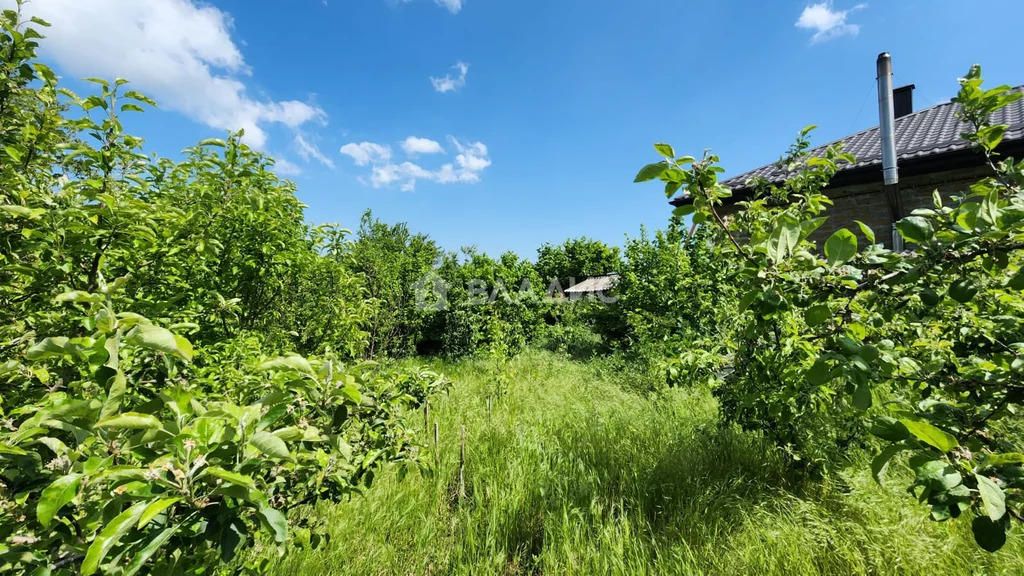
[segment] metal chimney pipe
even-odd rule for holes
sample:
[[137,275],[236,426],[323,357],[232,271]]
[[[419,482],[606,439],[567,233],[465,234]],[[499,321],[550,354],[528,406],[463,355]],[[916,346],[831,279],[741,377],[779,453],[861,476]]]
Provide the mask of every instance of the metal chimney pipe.
[[877,57],[877,77],[881,143],[884,184],[893,185],[898,183],[898,170],[896,156],[894,128],[894,111],[892,81],[892,65],[889,53],[883,52]]

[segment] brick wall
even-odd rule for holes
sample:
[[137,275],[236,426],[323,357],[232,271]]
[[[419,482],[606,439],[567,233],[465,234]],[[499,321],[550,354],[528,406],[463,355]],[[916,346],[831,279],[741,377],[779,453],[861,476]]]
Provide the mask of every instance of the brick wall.
[[[826,193],[833,202],[826,214],[830,219],[810,237],[821,247],[826,239],[840,228],[848,228],[861,236],[855,220],[860,220],[872,228],[878,242],[884,243],[886,247],[892,248],[892,219],[888,201],[881,183],[881,170],[879,170],[879,182],[875,184],[866,184],[827,189]],[[974,183],[992,172],[986,167],[976,167],[900,178],[899,189],[903,205],[903,215],[908,215],[916,208],[933,206],[932,192],[938,190],[945,204],[949,205],[951,196],[962,195]]]

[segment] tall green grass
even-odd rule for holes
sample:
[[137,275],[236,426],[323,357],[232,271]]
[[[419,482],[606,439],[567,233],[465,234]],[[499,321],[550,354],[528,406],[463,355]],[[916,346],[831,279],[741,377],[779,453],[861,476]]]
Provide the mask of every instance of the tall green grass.
[[[380,474],[367,496],[312,511],[330,524],[330,544],[316,550],[297,550],[271,567],[271,573],[303,575],[368,574],[914,574],[1024,574],[1024,546],[1017,536],[997,555],[980,551],[972,541],[968,522],[933,523],[894,478],[890,488],[876,485],[861,462],[833,481],[808,483],[792,478],[776,453],[755,435],[717,424],[715,402],[706,391],[676,389],[660,394],[643,394],[620,387],[612,375],[550,353],[528,352],[511,363],[511,383],[499,392],[491,365],[480,360],[433,367],[453,377],[451,393],[432,400],[432,414],[441,427],[441,465],[435,476],[410,474],[401,481],[394,469]],[[467,429],[466,499],[457,498],[459,428]],[[487,398],[495,394],[493,414],[488,417]]]

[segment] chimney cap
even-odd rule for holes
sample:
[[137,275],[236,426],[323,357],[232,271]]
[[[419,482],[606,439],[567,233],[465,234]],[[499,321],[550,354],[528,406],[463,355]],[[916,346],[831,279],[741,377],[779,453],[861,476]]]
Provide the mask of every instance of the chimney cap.
[[894,93],[903,92],[916,89],[916,85],[914,84],[910,84],[895,88],[893,90]]

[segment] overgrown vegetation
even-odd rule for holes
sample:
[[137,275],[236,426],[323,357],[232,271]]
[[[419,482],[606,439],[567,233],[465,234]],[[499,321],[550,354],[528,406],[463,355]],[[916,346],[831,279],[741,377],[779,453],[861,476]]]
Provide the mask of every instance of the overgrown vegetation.
[[823,155],[808,155],[807,127],[781,163],[792,176],[780,185],[761,181],[759,194],[728,222],[718,208],[732,192],[717,181],[718,158],[707,151],[701,159],[677,156],[668,144],[655,147],[666,159],[640,170],[638,182],[661,178],[669,196],[684,188],[694,203],[676,210],[717,227],[717,249],[732,260],[743,316],[719,358],[734,369],[716,388],[726,420],[765,432],[796,459],[826,470],[857,447],[878,445],[882,450],[870,465],[879,482],[893,457],[906,452],[915,477],[908,489],[940,522],[968,515],[978,544],[991,552],[1003,547],[1014,520],[1020,521],[1024,468],[1020,434],[1002,423],[1015,417],[1024,397],[1021,375],[1024,371],[1024,270],[1021,266],[1024,243],[1024,162],[997,159],[996,149],[1007,127],[990,123],[991,113],[1023,96],[1006,86],[983,90],[980,66],[974,66],[960,82],[958,117],[970,128],[963,136],[987,159],[992,172],[946,205],[936,192],[933,208],[918,209],[895,225],[912,250],[900,254],[883,248],[867,225],[858,226],[868,245],[862,250],[856,232],[842,228],[824,242],[824,259],[808,236],[825,221],[829,198],[821,192],[840,164],[854,159],[831,147]]
[[[367,344],[366,323],[375,305],[363,297],[364,279],[349,268],[342,230],[306,226],[292,185],[278,180],[268,168],[272,161],[241,144],[238,136],[201,142],[180,162],[146,157],[140,139],[124,134],[120,116],[153,104],[122,81],[93,80],[99,94],[82,98],[58,87],[53,72],[33,59],[43,21],[22,22],[18,13],[9,10],[0,17],[0,377],[0,572],[35,574],[207,574],[253,544],[283,551],[289,542],[317,545],[323,526],[313,521],[288,524],[287,515],[297,507],[360,492],[382,463],[417,463],[415,445],[401,415],[444,383],[436,374],[414,370],[395,372],[357,361]],[[261,571],[260,563],[236,568]]]
[[[577,362],[553,353],[528,351],[511,362],[516,377],[489,417],[487,407],[493,390],[491,364],[482,358],[431,364],[431,369],[449,374],[457,384],[431,407],[440,429],[441,465],[435,477],[401,476],[397,470],[380,474],[371,493],[343,504],[319,506],[314,515],[330,524],[330,546],[300,551],[272,565],[275,574],[499,574],[736,575],[980,574],[1009,576],[1019,573],[1024,554],[1020,539],[1014,539],[995,556],[976,547],[968,525],[938,524],[906,508],[906,495],[896,482],[880,487],[865,468],[867,459],[858,456],[850,467],[820,482],[792,472],[786,459],[762,435],[719,424],[716,402],[705,386],[677,387],[658,394],[625,390],[619,372],[605,372],[592,362]],[[455,490],[458,476],[459,429],[467,426],[466,497],[460,506]],[[893,470],[896,480],[910,480],[908,472]]]
[[[781,161],[790,177],[781,183],[759,182],[757,194],[726,218],[717,156],[678,157],[668,144],[654,146],[664,159],[643,168],[636,181],[661,180],[669,197],[684,189],[694,202],[675,211],[665,230],[641,230],[620,249],[585,237],[539,247],[535,264],[510,251],[495,259],[471,247],[447,253],[428,236],[364,213],[356,230],[307,224],[293,184],[275,177],[272,159],[245,146],[242,133],[202,141],[176,161],[145,154],[142,139],[127,134],[120,118],[156,105],[124,80],[89,79],[97,93],[82,97],[60,87],[53,72],[35,59],[44,22],[6,10],[0,26],[0,571],[22,574],[183,574],[295,572],[543,573],[1014,573],[1023,552],[1011,529],[1023,517],[1024,461],[1020,424],[1024,338],[1024,163],[997,157],[1005,127],[990,124],[991,113],[1022,95],[1005,87],[983,90],[979,67],[960,82],[960,115],[993,173],[950,202],[940,199],[899,222],[897,229],[914,250],[895,254],[876,241],[869,227],[838,231],[819,247],[809,237],[827,218],[829,180],[849,157],[835,149],[812,156],[806,129]],[[606,298],[563,299],[561,291],[586,277],[615,273],[617,282]],[[899,490],[881,485],[887,471],[942,522],[967,515],[971,522],[935,523],[906,511]],[[465,484],[458,481],[457,433],[468,426]],[[443,440],[435,453],[429,422],[421,427],[423,403],[430,403]]]

